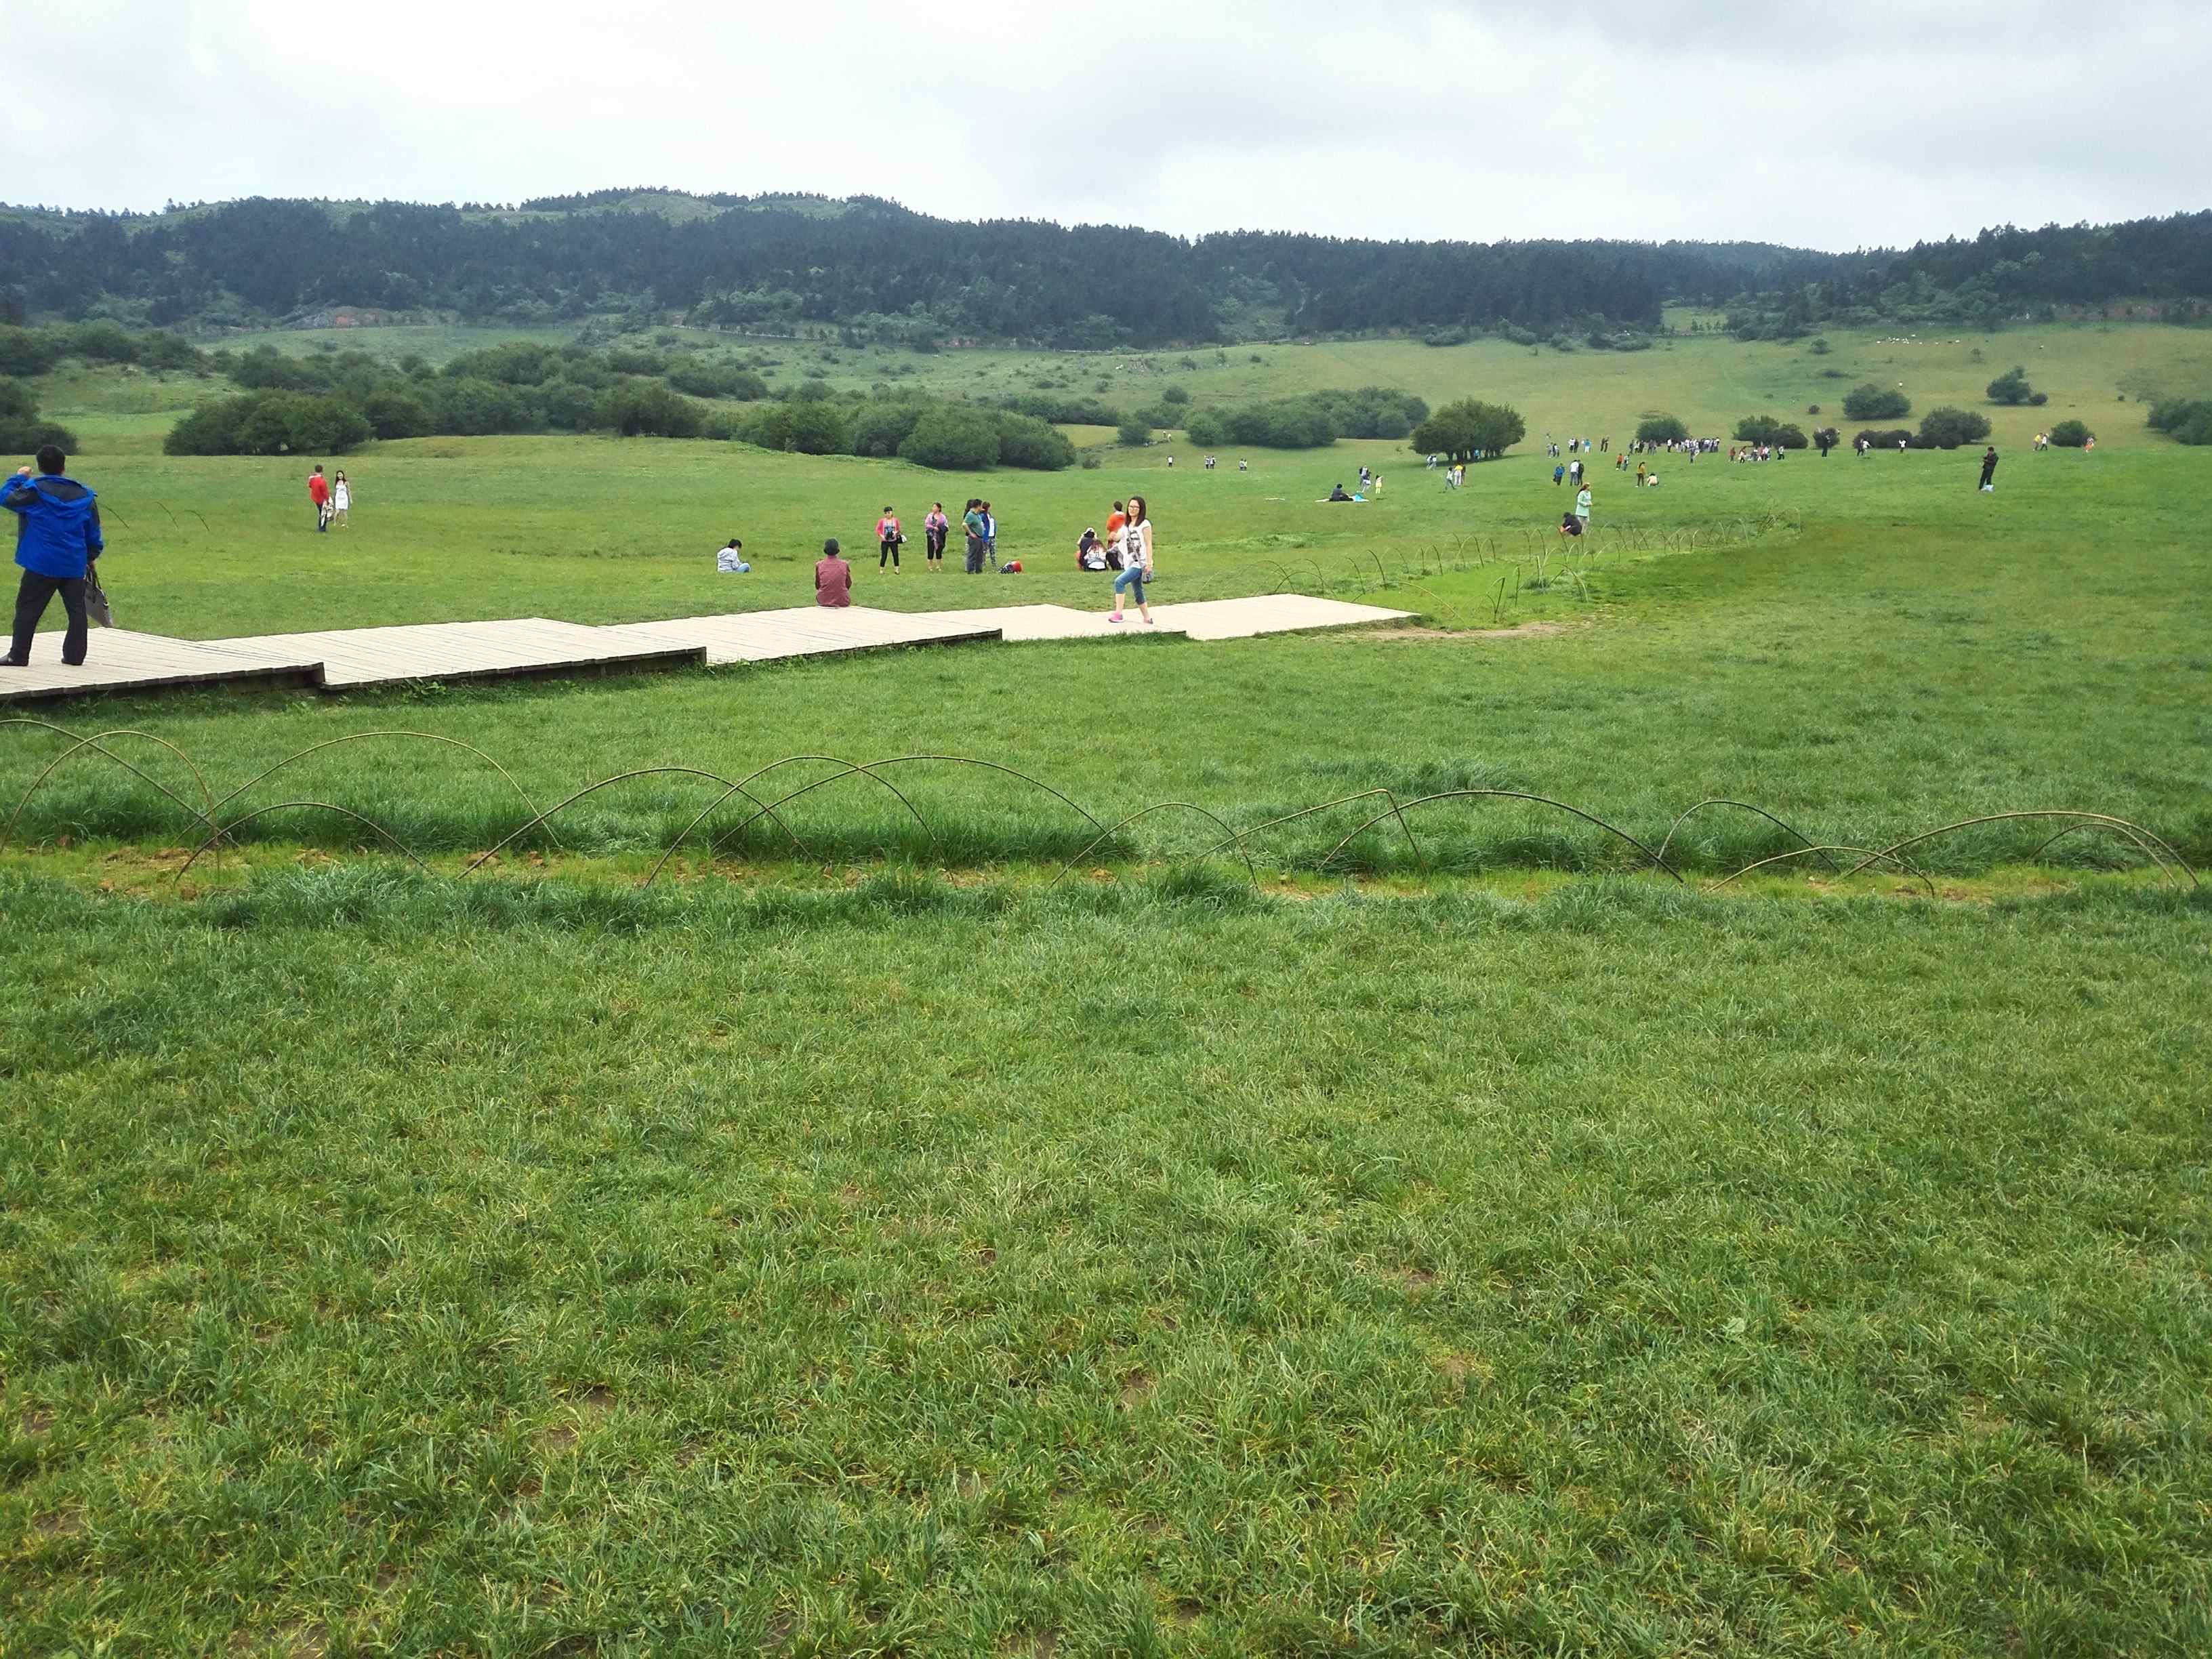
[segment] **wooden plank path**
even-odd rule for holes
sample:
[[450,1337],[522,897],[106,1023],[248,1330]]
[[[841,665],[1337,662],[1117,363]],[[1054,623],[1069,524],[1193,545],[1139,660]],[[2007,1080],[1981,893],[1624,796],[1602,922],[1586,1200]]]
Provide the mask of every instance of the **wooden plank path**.
[[503,621],[420,624],[271,635],[210,642],[220,647],[301,654],[318,664],[317,684],[333,691],[422,681],[452,681],[626,667],[696,665],[706,660],[705,646],[639,633],[629,627],[593,627],[544,618],[524,618]]
[[182,689],[231,682],[313,684],[319,657],[238,641],[190,641],[125,629],[94,629],[87,663],[73,668],[59,661],[61,634],[49,631],[35,636],[29,668],[0,668],[0,704],[26,702],[94,693]]
[[1206,641],[1401,620],[1409,613],[1293,593],[1153,606],[1155,623],[1148,629],[1132,608],[1119,626],[1107,622],[1105,612],[1042,604],[920,613],[811,606],[597,627],[539,617],[319,631],[195,641],[118,629],[94,629],[88,663],[74,669],[58,662],[59,636],[52,631],[39,635],[28,669],[0,669],[0,705],[99,692],[135,692],[233,683],[312,684],[331,692],[406,684],[713,663],[754,662],[929,644],[1059,640],[1167,633]]
[[763,661],[801,655],[828,655],[904,646],[957,643],[1000,639],[1000,629],[982,612],[901,613],[860,607],[831,608],[808,606],[782,610],[702,617],[629,625],[625,632],[675,641],[703,642],[708,663]]

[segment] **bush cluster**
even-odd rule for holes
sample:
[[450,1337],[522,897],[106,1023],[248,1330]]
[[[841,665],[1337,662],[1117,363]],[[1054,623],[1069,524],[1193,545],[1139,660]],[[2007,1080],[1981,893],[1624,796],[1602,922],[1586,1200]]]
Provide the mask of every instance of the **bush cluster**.
[[1855,388],[1846,395],[1844,406],[1845,418],[1855,421],[1871,421],[1901,418],[1911,412],[1910,398],[1900,390],[1868,383]]
[[2070,418],[2055,424],[2049,434],[2049,441],[2054,447],[2076,448],[2084,447],[2094,434],[2081,420]]
[[2010,406],[2027,405],[2041,406],[2048,401],[2047,395],[2034,390],[2027,380],[2023,365],[2015,365],[2013,368],[1990,382],[1985,390],[1987,398],[1993,403]]
[[1663,413],[1647,416],[1639,423],[1635,433],[1635,441],[1649,444],[1660,444],[1685,441],[1691,436],[1686,424],[1677,417]]
[[15,380],[0,378],[0,454],[30,453],[49,442],[73,453],[77,445],[74,435],[64,428],[40,418],[35,396],[29,387]]
[[2197,446],[2212,445],[2212,398],[2176,399],[2160,400],[2151,406],[2148,418],[2149,428],[2166,434],[2181,443]]
[[1138,411],[1133,419],[1158,426],[1182,424],[1191,443],[1206,447],[1230,446],[1290,449],[1321,447],[1340,438],[1404,439],[1430,414],[1426,403],[1417,396],[1397,389],[1370,386],[1352,391],[1332,390],[1219,410],[1203,410],[1184,414],[1174,409]]
[[1991,432],[1990,422],[1978,413],[1949,407],[1940,407],[1923,416],[1917,435],[1925,446],[1948,450],[1986,439]]
[[1790,450],[1801,450],[1808,447],[1808,439],[1802,430],[1796,424],[1785,424],[1774,416],[1760,415],[1744,418],[1738,422],[1733,434],[1738,441]]

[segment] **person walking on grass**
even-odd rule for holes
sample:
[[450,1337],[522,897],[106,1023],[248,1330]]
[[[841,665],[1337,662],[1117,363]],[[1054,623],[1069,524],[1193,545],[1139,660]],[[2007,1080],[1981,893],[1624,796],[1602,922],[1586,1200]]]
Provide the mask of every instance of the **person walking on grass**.
[[1580,522],[1583,534],[1589,532],[1592,504],[1592,491],[1585,483],[1579,489],[1575,500],[1574,514]]
[[336,528],[343,529],[347,524],[350,504],[350,487],[344,471],[341,469],[336,474],[331,494],[331,518]]
[[1996,450],[1990,445],[1981,459],[1978,489],[1983,492],[1994,493],[1993,477],[1999,459]]
[[827,608],[845,608],[850,605],[853,574],[849,562],[842,557],[838,540],[832,537],[823,543],[823,556],[817,562],[815,572],[817,605]]
[[879,574],[887,562],[894,573],[899,569],[900,547],[904,539],[902,530],[892,507],[887,504],[876,526],[876,534],[879,545]]
[[926,568],[932,574],[940,573],[950,524],[941,501],[936,501],[924,520],[926,543]]
[[966,542],[965,574],[980,574],[981,570],[985,543],[985,523],[980,498],[970,498],[966,504],[963,522]]
[[67,458],[59,447],[48,443],[36,452],[37,477],[27,465],[0,486],[0,506],[18,515],[15,562],[22,570],[14,617],[10,648],[0,666],[28,667],[33,636],[53,595],[61,595],[67,620],[61,659],[72,667],[84,663],[88,647],[88,586],[94,582],[94,563],[105,549],[94,491],[64,475]]
[[313,466],[307,482],[307,490],[315,510],[318,532],[326,532],[329,526],[331,514],[330,505],[331,491],[322,465],[318,464]]
[[1154,557],[1154,537],[1145,498],[1133,495],[1128,501],[1123,537],[1123,568],[1113,580],[1114,607],[1107,621],[1117,624],[1124,621],[1121,596],[1126,588],[1131,592],[1146,626],[1154,625],[1146,600],[1144,584],[1152,577]]

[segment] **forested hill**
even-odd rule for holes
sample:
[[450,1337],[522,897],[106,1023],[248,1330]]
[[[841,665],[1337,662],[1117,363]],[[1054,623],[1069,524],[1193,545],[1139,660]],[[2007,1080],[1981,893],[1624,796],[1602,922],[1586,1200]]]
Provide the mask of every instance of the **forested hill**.
[[1020,340],[1074,348],[1392,331],[1648,331],[1668,300],[1729,307],[1745,331],[1796,331],[1827,319],[1924,319],[1984,322],[2125,298],[2162,301],[2168,314],[2197,316],[2212,293],[2212,211],[2110,226],[1999,230],[1904,251],[1833,254],[1747,243],[1371,241],[1243,231],[1187,240],[1137,228],[935,219],[874,198],[697,196],[639,189],[534,201],[513,207],[251,199],[138,216],[0,208],[0,321],[107,316],[161,325],[253,326],[337,311],[446,315],[464,321],[540,322],[650,314],[771,333],[822,325],[921,345],[953,339]]

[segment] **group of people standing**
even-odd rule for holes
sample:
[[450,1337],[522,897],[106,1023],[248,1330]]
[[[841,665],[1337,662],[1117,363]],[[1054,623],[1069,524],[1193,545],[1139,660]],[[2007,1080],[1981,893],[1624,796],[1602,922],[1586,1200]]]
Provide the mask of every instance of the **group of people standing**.
[[[1126,503],[1115,501],[1103,538],[1093,529],[1085,529],[1078,547],[1078,568],[1091,571],[1113,570],[1111,623],[1124,621],[1123,594],[1134,604],[1147,625],[1153,625],[1145,589],[1154,571],[1154,536],[1146,498],[1133,495]],[[994,569],[1017,573],[1022,568],[1018,559],[1000,566],[996,553],[997,523],[988,501],[971,497],[962,521],[968,543],[967,569],[977,574],[988,557]],[[853,570],[836,538],[829,538],[815,566],[816,604],[825,608],[847,608],[852,604]],[[879,571],[898,568],[899,547],[906,538],[894,508],[887,504],[874,529],[879,550]],[[928,567],[939,568],[951,523],[939,501],[924,520]],[[732,538],[728,551],[733,552],[741,545]]]

